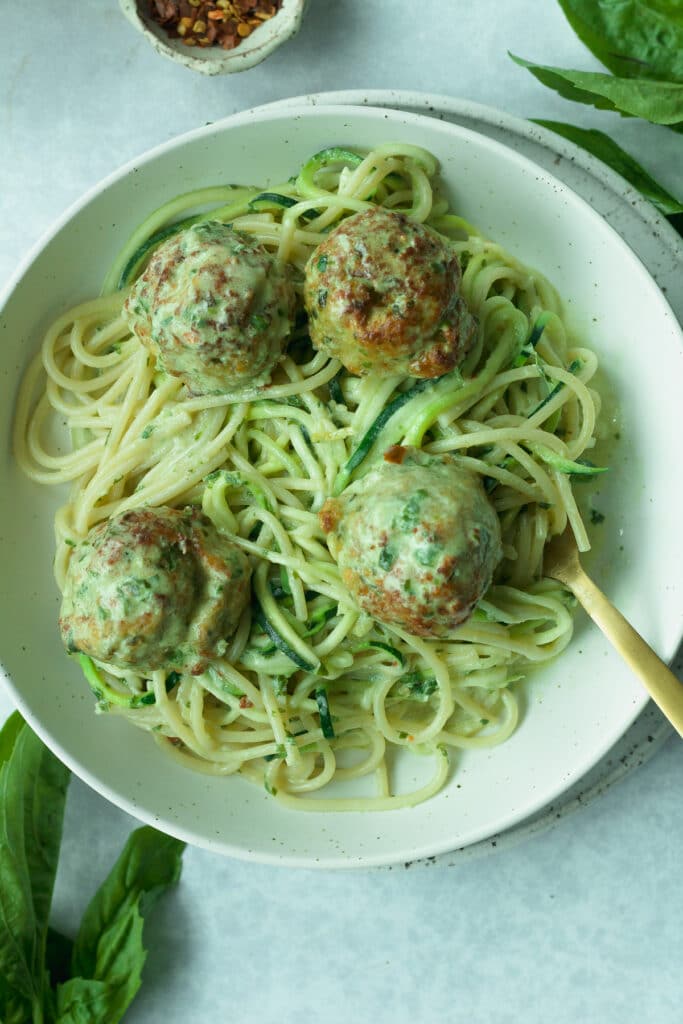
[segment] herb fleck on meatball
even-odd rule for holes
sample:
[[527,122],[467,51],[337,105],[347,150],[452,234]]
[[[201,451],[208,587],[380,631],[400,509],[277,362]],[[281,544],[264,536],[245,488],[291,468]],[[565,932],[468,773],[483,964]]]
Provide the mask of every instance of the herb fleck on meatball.
[[156,250],[123,306],[130,328],[153,353],[163,369],[182,380],[195,394],[218,393],[265,383],[280,357],[294,317],[295,294],[287,267],[249,235],[218,222],[201,222],[171,237]]
[[143,508],[124,512],[92,528],[87,537],[73,550],[67,573],[59,622],[63,641],[69,651],[80,651],[100,661],[143,674],[162,668],[201,672],[210,660],[225,653],[228,638],[233,634],[250,595],[250,564],[241,549],[218,533],[209,519],[196,509]]
[[445,240],[421,224],[409,220],[406,216],[377,206],[348,217],[317,247],[307,263],[304,299],[309,318],[309,330],[314,345],[335,357],[353,374],[408,375],[420,378],[436,378],[459,365],[474,341],[478,325],[460,295],[461,270],[456,253]]
[[337,498],[327,500],[318,517],[328,536],[328,545],[340,567],[343,580],[364,610],[384,624],[399,626],[413,634],[426,637],[446,637],[468,617],[489,586],[502,553],[500,528],[497,515],[477,476],[447,456],[432,456],[416,449],[397,446],[388,451],[383,462]]

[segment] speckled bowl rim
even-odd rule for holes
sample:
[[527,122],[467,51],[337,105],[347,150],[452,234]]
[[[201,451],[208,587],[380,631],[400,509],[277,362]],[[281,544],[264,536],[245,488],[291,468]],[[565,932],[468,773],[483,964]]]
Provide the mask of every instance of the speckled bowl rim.
[[[384,107],[397,111],[412,112],[468,127],[467,122],[475,122],[485,129],[498,129],[531,143],[537,144],[581,167],[613,193],[621,205],[625,204],[634,209],[639,218],[659,237],[675,259],[683,262],[683,239],[656,207],[625,179],[593,155],[561,136],[533,122],[479,102],[410,90],[371,89],[367,90],[344,90],[303,94],[259,105],[254,110],[276,110],[281,107],[306,105]],[[552,173],[562,180],[562,170],[555,166]],[[657,281],[657,267],[647,269]],[[683,314],[683,287],[680,298]],[[605,214],[604,219],[610,222],[610,216]],[[575,185],[568,185],[572,190],[576,191]]]

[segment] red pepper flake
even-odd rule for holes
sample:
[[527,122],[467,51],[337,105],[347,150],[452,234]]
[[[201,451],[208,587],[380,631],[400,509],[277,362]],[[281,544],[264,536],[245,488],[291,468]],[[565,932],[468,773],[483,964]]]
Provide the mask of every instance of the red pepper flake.
[[383,457],[385,461],[396,464],[402,464],[408,452],[406,447],[399,445],[391,445],[385,452]]
[[166,30],[170,38],[181,39],[185,46],[219,46],[228,50],[237,46],[263,23],[275,15],[282,7],[282,0],[209,0],[149,0],[150,17]]
[[253,702],[244,694],[239,701],[239,707],[245,709],[250,708],[254,706]]

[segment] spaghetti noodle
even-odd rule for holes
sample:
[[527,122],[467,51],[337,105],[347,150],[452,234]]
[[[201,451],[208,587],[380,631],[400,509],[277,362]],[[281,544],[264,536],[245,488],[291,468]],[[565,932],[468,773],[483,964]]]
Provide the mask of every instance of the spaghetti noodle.
[[[294,179],[266,191],[238,186],[206,188],[171,200],[141,224],[107,276],[102,295],[63,314],[51,326],[20,387],[15,426],[15,453],[24,473],[43,484],[71,484],[71,494],[56,516],[56,579],[62,589],[71,552],[94,525],[128,508],[196,505],[253,560],[253,596],[224,655],[199,675],[159,670],[143,676],[79,656],[100,710],[121,716],[151,733],[174,758],[201,772],[220,775],[240,773],[262,784],[288,806],[312,810],[383,809],[414,804],[436,793],[448,779],[450,752],[499,744],[512,734],[519,716],[514,684],[530,666],[557,656],[572,637],[571,599],[560,585],[541,576],[545,541],[570,524],[583,551],[590,545],[571,487],[574,477],[598,472],[583,456],[594,445],[599,396],[589,385],[598,365],[594,353],[571,343],[555,288],[449,209],[438,189],[438,167],[432,155],[411,145],[381,145],[366,155],[336,148],[315,155]],[[217,219],[251,235],[292,269],[300,302],[306,259],[340,219],[375,204],[404,213],[448,239],[463,266],[461,295],[480,325],[475,342],[459,368],[429,383],[401,377],[351,376],[336,360],[311,346],[302,314],[269,383],[225,394],[191,395],[179,380],[162,372],[128,327],[121,309],[131,286],[159,242],[193,222]],[[436,455],[449,455],[480,476],[500,520],[504,555],[494,581],[471,617],[446,639],[422,639],[365,615],[344,586],[317,517],[324,501],[367,473],[394,444],[416,446]],[[396,791],[391,779],[395,753],[406,750],[432,758],[431,777],[408,791]],[[332,781],[353,785],[364,777],[375,781],[373,791],[351,796],[321,793]],[[69,437],[55,436],[58,423],[66,423]]]

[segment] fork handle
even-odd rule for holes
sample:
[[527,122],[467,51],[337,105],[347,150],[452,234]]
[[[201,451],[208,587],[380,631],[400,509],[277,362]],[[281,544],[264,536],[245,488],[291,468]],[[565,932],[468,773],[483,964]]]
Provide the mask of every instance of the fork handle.
[[680,735],[683,736],[683,685],[674,674],[582,569],[567,583],[578,601],[618,652],[640,679],[652,698]]

